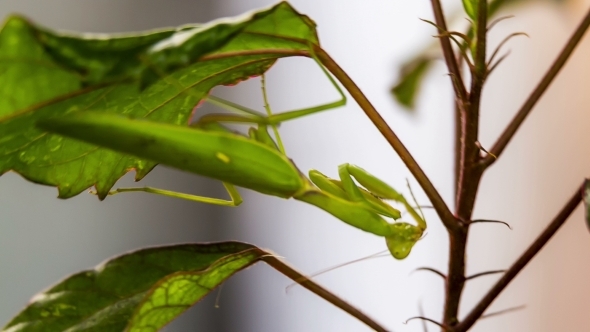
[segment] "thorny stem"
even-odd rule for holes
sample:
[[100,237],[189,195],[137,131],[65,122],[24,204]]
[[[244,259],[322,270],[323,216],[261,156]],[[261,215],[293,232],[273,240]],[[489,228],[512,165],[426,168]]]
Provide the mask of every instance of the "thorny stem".
[[[460,120],[456,130],[459,146],[457,159],[458,165],[456,216],[461,222],[457,228],[449,229],[450,253],[443,324],[457,332],[467,331],[482,315],[485,310],[503,289],[543,246],[555,232],[579,202],[581,198],[580,192],[575,195],[542,235],[501,279],[464,320],[461,324],[457,318],[462,291],[465,283],[465,249],[468,236],[468,229],[480,181],[484,171],[501,153],[531,110],[561,69],[590,25],[590,11],[586,16],[553,65],[508,127],[486,157],[482,158],[476,145],[477,139],[481,94],[487,70],[485,60],[487,12],[487,1],[478,1],[477,40],[471,86],[467,102],[461,104],[457,102]],[[440,12],[440,5],[437,0],[432,0],[435,13]],[[453,72],[453,64],[447,61],[449,71]],[[443,42],[443,52],[447,58],[448,53]],[[444,22],[437,22],[438,26],[443,26]]]
[[576,191],[567,203],[541,234],[521,256],[506,272],[464,319],[460,324],[455,327],[455,332],[460,332],[467,331],[482,315],[488,307],[494,300],[504,289],[544,246],[564,223],[582,200],[584,189],[584,182]]
[[460,102],[466,101],[467,97],[467,93],[462,78],[458,63],[456,61],[454,53],[447,30],[447,27],[442,7],[439,0],[431,0],[435,21],[439,31],[441,46],[448,69],[451,76],[456,97]]
[[319,60],[340,82],[346,89],[377,128],[393,148],[418,182],[431,202],[440,219],[447,228],[456,228],[457,224],[456,219],[432,183],[410,153],[397,136],[354,82],[325,51],[317,46],[314,51]]
[[458,323],[457,317],[458,313],[461,296],[465,282],[465,256],[468,231],[467,227],[462,227],[449,232],[449,265],[445,290],[445,303],[443,317],[443,324],[451,327]]
[[477,11],[476,41],[474,59],[474,68],[472,72],[470,92],[468,96],[468,100],[459,110],[460,126],[456,132],[456,136],[460,136],[458,156],[459,165],[457,182],[456,215],[462,222],[459,227],[449,230],[449,264],[447,281],[445,292],[445,304],[443,316],[443,325],[453,327],[458,323],[458,315],[461,296],[466,281],[465,272],[465,256],[468,233],[468,222],[471,217],[480,180],[483,173],[483,168],[479,166],[479,150],[477,146],[479,126],[479,115],[482,91],[487,70],[486,63],[487,1],[479,1]]
[[[565,64],[584,35],[590,24],[590,9],[585,17],[548,71],[515,116],[511,122],[490,150],[490,153],[498,157],[500,156],[512,138],[533,108],[550,85]],[[488,167],[497,160],[492,155],[488,155],[482,160],[484,167]]]

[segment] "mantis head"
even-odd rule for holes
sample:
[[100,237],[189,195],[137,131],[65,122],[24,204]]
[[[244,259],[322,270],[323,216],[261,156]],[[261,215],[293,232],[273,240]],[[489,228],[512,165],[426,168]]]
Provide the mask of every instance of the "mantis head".
[[399,222],[397,223],[391,224],[393,231],[393,235],[385,237],[387,246],[392,256],[397,259],[402,259],[406,258],[417,241],[422,237],[423,229],[411,224],[404,222]]
[[[415,244],[421,237],[426,227],[426,223],[423,218],[406,200],[404,196],[384,182],[360,167],[348,164],[339,165],[339,174],[340,180],[334,180],[315,170],[310,171],[310,179],[323,193],[332,195],[325,198],[322,204],[314,204],[328,211],[332,210],[332,214],[351,225],[379,236],[385,237],[387,246],[393,257],[397,259],[403,259],[407,257]],[[400,211],[392,207],[385,200],[392,200],[402,204],[415,220],[416,225],[405,222],[388,223],[381,217],[388,217],[395,220],[401,218]],[[334,208],[339,200],[338,209]],[[366,213],[361,217],[361,210]]]

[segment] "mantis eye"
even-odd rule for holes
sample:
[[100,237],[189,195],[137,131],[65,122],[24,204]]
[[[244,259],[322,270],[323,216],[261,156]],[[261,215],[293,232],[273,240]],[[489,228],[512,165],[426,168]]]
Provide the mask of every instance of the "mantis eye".
[[400,260],[406,258],[410,254],[411,250],[415,244],[422,236],[423,230],[413,225],[403,222],[399,223],[395,223],[390,226],[394,229],[393,235],[385,237],[386,243],[388,248],[390,252],[393,257]]

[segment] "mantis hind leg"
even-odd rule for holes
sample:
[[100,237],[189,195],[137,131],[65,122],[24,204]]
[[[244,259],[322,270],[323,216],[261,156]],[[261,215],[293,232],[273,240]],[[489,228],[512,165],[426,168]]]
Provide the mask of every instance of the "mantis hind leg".
[[199,196],[195,195],[176,192],[172,191],[149,187],[123,188],[119,188],[110,192],[109,195],[113,195],[126,192],[143,192],[177,198],[209,204],[234,207],[240,205],[243,201],[242,197],[234,186],[228,183],[223,182],[223,184],[230,197],[230,200]]
[[346,105],[346,96],[336,81],[319,62],[314,56],[313,58],[320,68],[337,91],[340,97],[339,100],[313,107],[300,109],[274,114],[271,112],[266,95],[266,91],[264,81],[264,74],[262,77],[262,89],[265,107],[267,114],[262,113],[224,99],[218,97],[212,96],[207,97],[207,101],[215,105],[240,114],[241,115],[231,114],[212,114],[206,115],[200,118],[197,123],[216,122],[253,123],[265,125],[273,127],[278,125],[283,122],[295,119],[323,111]]

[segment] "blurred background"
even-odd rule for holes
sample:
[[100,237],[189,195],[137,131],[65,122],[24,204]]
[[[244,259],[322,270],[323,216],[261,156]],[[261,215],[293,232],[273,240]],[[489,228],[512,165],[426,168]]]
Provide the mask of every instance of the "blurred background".
[[[0,322],[5,323],[22,308],[33,295],[74,272],[91,267],[112,256],[145,246],[190,242],[241,240],[271,249],[306,274],[385,250],[383,240],[347,226],[320,210],[299,202],[281,200],[242,190],[245,201],[239,208],[231,209],[142,194],[122,194],[101,202],[87,193],[66,201],[57,199],[57,190],[28,183],[12,172],[0,177]],[[468,274],[507,268],[541,231],[590,172],[590,120],[588,87],[590,82],[590,44],[587,37],[507,149],[501,160],[484,176],[474,218],[501,219],[513,225],[513,230],[494,224],[473,225],[468,252]],[[405,0],[339,1],[293,0],[294,7],[317,21],[322,45],[353,78],[415,156],[448,203],[452,205],[453,140],[452,93],[442,60],[429,74],[414,113],[397,106],[388,92],[402,63],[430,42],[434,29],[417,18],[432,18],[430,2]],[[479,322],[473,331],[590,331],[590,287],[590,238],[579,207],[567,224],[494,303],[489,312],[526,304],[525,309]],[[169,331],[367,331],[364,325],[298,286],[286,291],[290,281],[262,263],[240,273],[165,329]],[[420,322],[402,323],[419,312],[420,304],[426,316],[439,320],[442,311],[443,283],[436,275],[412,271],[424,265],[445,271],[447,262],[447,235],[434,213],[427,211],[428,233],[404,262],[382,257],[350,265],[317,277],[317,281],[395,331],[424,331]],[[570,0],[560,7],[549,1],[531,1],[527,7],[512,7],[504,13],[517,15],[494,28],[490,38],[491,47],[512,31],[525,31],[531,38],[515,39],[506,46],[512,54],[493,75],[485,88],[480,140],[484,147],[490,147],[551,63],[587,9],[590,0]],[[90,32],[125,32],[206,21],[223,16],[231,16],[276,2],[263,0],[107,0],[99,1],[82,0],[2,0],[0,14],[21,13],[40,24],[57,29]],[[347,107],[284,124],[280,129],[288,152],[302,171],[315,168],[335,178],[339,163],[356,163],[407,193],[405,181],[408,177],[421,204],[429,203],[405,167],[351,99]],[[282,111],[334,100],[338,96],[314,62],[308,59],[283,59],[273,67],[266,78],[273,111]],[[160,167],[144,179],[144,185],[225,198],[222,185],[214,181]],[[263,109],[258,78],[233,87],[216,89],[213,93],[257,109]],[[465,314],[497,279],[497,275],[468,282],[461,311]],[[459,0],[444,1],[447,14],[460,9]],[[132,174],[122,179],[118,186],[132,186]]]

